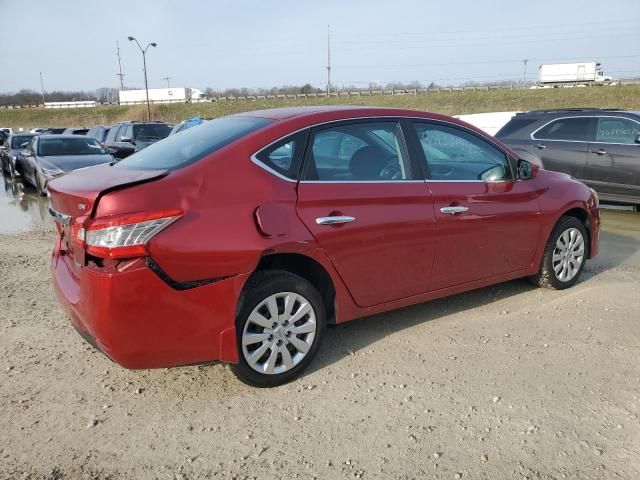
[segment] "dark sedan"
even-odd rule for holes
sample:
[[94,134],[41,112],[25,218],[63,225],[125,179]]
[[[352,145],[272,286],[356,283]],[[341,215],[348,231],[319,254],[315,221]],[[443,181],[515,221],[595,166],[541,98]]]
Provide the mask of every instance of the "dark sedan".
[[12,177],[14,177],[16,173],[16,161],[22,148],[23,148],[34,138],[34,134],[12,134],[6,138],[0,149],[0,159],[2,170]]
[[539,165],[546,169],[566,173],[583,182],[597,191],[601,201],[617,204],[630,205],[640,213],[640,112],[586,108],[534,111],[515,115],[495,136],[513,149],[522,149],[537,157]]
[[47,135],[49,136],[34,137],[27,147],[21,152],[18,158],[16,167],[21,174],[24,182],[33,185],[40,195],[44,195],[47,190],[47,185],[50,180],[71,171],[106,163],[113,161],[113,157],[109,155],[95,138],[71,135]]

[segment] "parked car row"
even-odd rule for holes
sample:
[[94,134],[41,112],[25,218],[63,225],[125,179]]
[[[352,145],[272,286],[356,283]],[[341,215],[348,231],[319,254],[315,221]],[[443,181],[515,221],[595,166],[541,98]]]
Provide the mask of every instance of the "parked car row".
[[39,194],[46,195],[49,181],[70,171],[120,160],[168,136],[173,126],[162,122],[121,122],[111,126],[97,126],[90,128],[69,127],[65,128],[54,127],[50,128],[36,127],[31,129],[26,133],[3,133],[0,143],[0,162],[2,171],[12,179],[20,176],[24,182],[34,187]]

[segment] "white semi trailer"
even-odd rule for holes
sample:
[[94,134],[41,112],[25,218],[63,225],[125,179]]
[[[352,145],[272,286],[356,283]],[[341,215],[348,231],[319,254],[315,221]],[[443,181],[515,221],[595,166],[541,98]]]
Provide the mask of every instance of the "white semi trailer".
[[[180,87],[174,88],[159,88],[149,89],[149,101],[152,103],[185,103],[193,100],[207,98],[202,91],[195,89]],[[122,105],[146,103],[146,91],[143,89],[136,90],[123,90],[119,91],[119,103]]]
[[596,62],[586,62],[582,63],[543,64],[538,68],[538,86],[542,87],[549,86],[584,85],[603,85],[612,83],[614,81],[611,77],[604,74],[601,64]]

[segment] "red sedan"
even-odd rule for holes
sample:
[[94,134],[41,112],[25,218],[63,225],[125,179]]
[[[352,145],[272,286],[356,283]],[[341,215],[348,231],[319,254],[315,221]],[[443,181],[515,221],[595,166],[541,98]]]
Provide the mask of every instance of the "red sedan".
[[538,285],[562,290],[576,283],[587,259],[597,254],[599,230],[598,199],[594,191],[564,174],[541,170],[486,134],[458,120],[441,115],[397,109],[346,107],[314,107],[256,111],[217,119],[168,138],[120,162],[77,171],[50,182],[51,211],[60,232],[52,257],[52,272],[57,293],[78,332],[113,360],[126,368],[164,367],[216,360],[228,362],[241,380],[255,386],[274,386],[291,380],[301,373],[317,353],[327,323],[338,323],[521,277],[531,277]]

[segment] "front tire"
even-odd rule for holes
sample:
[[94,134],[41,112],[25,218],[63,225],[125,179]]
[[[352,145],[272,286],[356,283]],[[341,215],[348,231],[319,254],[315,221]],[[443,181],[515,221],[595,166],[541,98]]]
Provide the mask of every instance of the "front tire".
[[255,387],[273,387],[287,383],[298,377],[308,366],[318,351],[326,326],[326,312],[320,294],[312,284],[300,276],[281,270],[257,271],[248,281],[240,300],[239,309],[236,320],[236,337],[240,363],[231,365],[231,369],[242,382]]
[[577,281],[585,265],[588,252],[588,244],[589,238],[585,226],[576,217],[564,216],[558,222],[552,232],[546,245],[539,273],[531,278],[532,282],[540,287],[561,290],[573,286]]

